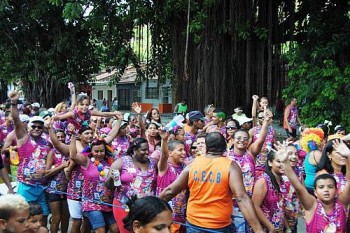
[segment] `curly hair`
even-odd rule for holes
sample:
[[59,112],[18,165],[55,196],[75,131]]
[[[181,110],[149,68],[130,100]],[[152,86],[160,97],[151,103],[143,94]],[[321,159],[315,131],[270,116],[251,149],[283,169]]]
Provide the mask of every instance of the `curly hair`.
[[306,152],[311,152],[309,151],[317,150],[321,143],[324,138],[324,133],[322,129],[318,128],[309,128],[304,131],[300,142],[303,148]]

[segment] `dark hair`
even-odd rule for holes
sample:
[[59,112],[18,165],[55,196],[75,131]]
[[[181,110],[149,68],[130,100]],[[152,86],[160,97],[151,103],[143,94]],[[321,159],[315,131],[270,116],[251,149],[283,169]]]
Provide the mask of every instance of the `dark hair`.
[[81,134],[85,131],[88,130],[92,130],[90,126],[86,126],[84,124],[78,132],[80,134]]
[[[151,122],[152,120],[152,111],[155,110],[159,113],[159,110],[157,108],[153,108],[147,112],[146,118],[146,122]],[[159,116],[159,120],[156,122],[161,123],[161,119]]]
[[229,117],[226,121],[226,126],[227,124],[227,123],[231,121],[234,122],[238,129],[240,128],[240,126],[239,122],[235,119],[234,119],[231,117]]
[[77,103],[82,103],[85,99],[89,100],[89,96],[85,94],[79,94],[77,97]]
[[7,117],[11,115],[11,111],[6,111],[5,113],[5,117]]
[[237,128],[237,132],[236,130],[233,136],[235,137],[237,133],[241,132],[245,132],[248,136],[250,139],[250,136],[247,130],[240,128],[238,130]]
[[59,133],[63,133],[65,136],[65,133],[63,129],[58,128],[54,130],[55,134]]
[[334,182],[335,187],[337,190],[337,183],[334,177],[335,176],[333,176],[329,174],[325,173],[326,174],[321,174],[317,176],[316,177],[314,181],[314,189],[316,189],[317,183],[319,180],[323,180],[330,179]]
[[157,123],[153,121],[150,122],[146,124],[146,129],[147,129],[152,125],[153,125],[157,128],[155,129],[159,129],[159,125],[157,125]]
[[[317,171],[320,171],[324,169],[330,174],[332,174],[334,173],[334,169],[331,164],[331,161],[328,156],[328,153],[330,153],[334,150],[333,146],[333,142],[335,139],[328,141],[323,150],[322,153],[319,163],[317,165]],[[343,175],[347,174],[346,173],[346,167],[344,164],[341,169]]]
[[318,128],[322,129],[322,130],[324,133],[324,138],[326,139],[329,133],[330,129],[327,125],[322,124],[318,124],[316,128]]
[[198,134],[196,139],[200,138],[204,138],[208,135],[206,134],[208,133],[202,132]]
[[145,138],[137,138],[131,143],[130,144],[130,145],[126,153],[126,155],[132,156],[130,155],[132,155],[134,150],[136,149],[136,150],[140,148],[142,146],[140,145],[144,143],[148,143],[148,142]]
[[43,210],[41,206],[36,202],[31,202],[27,203],[29,204],[29,217],[37,215],[43,214]]
[[281,193],[280,188],[280,187],[275,176],[274,175],[271,170],[271,166],[269,166],[269,162],[273,162],[273,161],[276,157],[276,153],[274,151],[270,151],[267,155],[266,166],[265,172],[269,177],[274,188],[278,193]]
[[124,227],[126,229],[130,231],[132,231],[133,226],[133,222],[136,220],[139,221],[141,226],[147,225],[149,223],[159,214],[164,211],[168,210],[168,211],[172,212],[172,210],[168,203],[164,201],[159,198],[153,196],[149,196],[138,199],[137,198],[136,196],[132,196],[126,203],[129,208],[129,212],[127,216],[123,219]]
[[226,150],[226,141],[224,137],[221,133],[215,132],[214,132],[207,134],[207,136],[205,138],[205,142],[208,153],[210,153],[220,155]]
[[172,151],[179,145],[184,145],[184,143],[178,140],[173,140],[169,141],[168,145],[168,149],[171,151]]

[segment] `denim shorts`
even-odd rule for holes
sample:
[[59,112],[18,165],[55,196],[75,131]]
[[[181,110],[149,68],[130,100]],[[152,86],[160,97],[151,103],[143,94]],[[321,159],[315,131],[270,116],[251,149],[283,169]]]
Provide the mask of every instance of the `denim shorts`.
[[106,225],[109,227],[117,222],[114,220],[113,212],[105,212],[99,211],[95,210],[97,211],[85,211],[84,214],[89,220],[91,225],[92,225],[93,230],[95,230],[101,227],[105,227]]

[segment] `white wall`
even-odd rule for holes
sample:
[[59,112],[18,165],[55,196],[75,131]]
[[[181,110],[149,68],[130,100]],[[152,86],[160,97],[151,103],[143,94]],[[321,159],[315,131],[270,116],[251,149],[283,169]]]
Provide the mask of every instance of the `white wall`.
[[117,96],[116,85],[108,86],[107,84],[105,85],[98,85],[92,86],[92,99],[94,99],[98,100],[98,91],[101,90],[103,91],[103,96],[101,100],[103,100],[103,98],[107,99],[108,97],[108,93],[107,95],[108,90],[111,90],[112,92],[112,99]]
[[[145,81],[143,81],[141,85],[141,102],[148,103],[152,103],[153,105],[153,107],[158,108],[159,103],[162,103],[164,94],[162,91],[163,91],[163,87],[170,87],[169,96],[168,100],[170,104],[172,100],[171,95],[171,86],[170,81],[168,81],[164,84],[159,87],[159,95],[158,99],[146,99],[146,90],[147,82]],[[154,80],[150,79],[149,82],[149,87],[154,87],[156,89],[158,80]]]

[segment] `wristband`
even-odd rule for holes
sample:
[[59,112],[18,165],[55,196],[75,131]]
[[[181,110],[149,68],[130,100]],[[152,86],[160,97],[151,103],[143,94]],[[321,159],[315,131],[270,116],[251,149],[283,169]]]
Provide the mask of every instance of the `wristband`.
[[17,103],[12,103],[11,101],[11,106],[17,106]]

